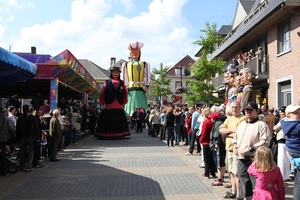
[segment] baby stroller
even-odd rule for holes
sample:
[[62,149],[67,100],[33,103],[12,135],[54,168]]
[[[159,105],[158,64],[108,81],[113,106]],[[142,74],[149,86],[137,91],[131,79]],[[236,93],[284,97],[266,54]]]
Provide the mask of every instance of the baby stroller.
[[9,168],[9,170],[11,173],[15,173],[19,167],[20,163],[19,155],[19,151],[15,150],[16,151],[12,151],[8,145],[6,147],[6,157]]

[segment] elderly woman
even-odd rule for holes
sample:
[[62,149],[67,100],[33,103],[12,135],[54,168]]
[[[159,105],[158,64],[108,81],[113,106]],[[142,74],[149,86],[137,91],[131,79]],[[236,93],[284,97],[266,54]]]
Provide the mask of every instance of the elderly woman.
[[158,135],[159,135],[159,124],[158,119],[159,121],[159,116],[157,112],[156,113],[155,109],[152,109],[150,113],[149,120],[149,122],[152,126],[152,137],[154,137]]

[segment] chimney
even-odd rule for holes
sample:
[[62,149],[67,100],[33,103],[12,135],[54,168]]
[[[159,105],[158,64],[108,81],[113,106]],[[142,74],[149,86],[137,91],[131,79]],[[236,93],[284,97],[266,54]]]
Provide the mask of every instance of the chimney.
[[110,66],[112,67],[116,62],[116,58],[115,57],[111,57],[111,62]]
[[32,46],[31,49],[31,54],[36,54],[36,47]]
[[130,57],[128,57],[128,62],[131,62],[132,60],[132,58]]

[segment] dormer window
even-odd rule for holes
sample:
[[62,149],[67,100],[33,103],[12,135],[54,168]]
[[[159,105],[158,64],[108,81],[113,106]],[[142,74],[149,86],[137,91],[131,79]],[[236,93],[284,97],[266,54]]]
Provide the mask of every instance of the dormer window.
[[[180,69],[182,68],[175,68],[175,74],[176,76],[180,76],[180,74],[183,76],[185,76],[185,68]],[[182,70],[182,71],[181,72],[181,70]]]

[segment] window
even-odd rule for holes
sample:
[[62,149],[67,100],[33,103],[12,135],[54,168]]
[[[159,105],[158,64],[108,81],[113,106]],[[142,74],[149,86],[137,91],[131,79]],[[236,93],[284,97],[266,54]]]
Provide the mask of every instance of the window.
[[283,23],[279,25],[278,30],[278,48],[279,54],[290,50],[291,49],[291,45],[290,30],[291,32],[290,24],[290,20],[288,20]]
[[180,87],[180,81],[175,81],[175,88],[174,91],[175,89]]
[[176,76],[180,76],[180,74],[183,76],[185,76],[185,68],[180,69],[182,68],[175,68],[175,74]]
[[291,85],[291,81],[289,80],[287,81],[286,81],[278,83],[279,94],[278,92],[279,96],[280,94],[279,99],[279,106],[286,106],[292,103],[292,95],[291,90],[292,92]]

